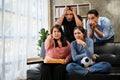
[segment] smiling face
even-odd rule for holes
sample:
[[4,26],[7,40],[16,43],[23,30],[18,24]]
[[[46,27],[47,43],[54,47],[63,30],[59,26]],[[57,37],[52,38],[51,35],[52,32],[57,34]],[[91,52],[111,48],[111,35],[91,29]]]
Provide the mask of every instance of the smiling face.
[[74,35],[75,39],[79,39],[83,40],[84,39],[84,35],[79,29],[75,29],[74,31]]
[[54,28],[52,32],[52,37],[57,40],[59,40],[61,37],[61,32],[57,29],[59,28]]

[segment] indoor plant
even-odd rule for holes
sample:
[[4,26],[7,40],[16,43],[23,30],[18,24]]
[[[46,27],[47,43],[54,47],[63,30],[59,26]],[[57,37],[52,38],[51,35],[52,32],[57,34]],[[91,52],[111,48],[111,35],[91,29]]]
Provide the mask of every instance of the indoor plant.
[[41,52],[42,48],[41,50],[42,47],[41,47],[44,43],[44,42],[48,35],[49,35],[48,30],[45,30],[45,28],[41,28],[39,32],[40,37],[38,41],[39,50],[38,48],[39,52],[38,56],[44,56],[42,55],[41,54],[42,50]]
[[42,44],[45,40],[49,34],[48,35],[48,30],[45,30],[45,28],[41,28],[43,29],[40,29],[39,33],[40,35],[40,39],[38,41],[38,46],[40,46],[40,48]]

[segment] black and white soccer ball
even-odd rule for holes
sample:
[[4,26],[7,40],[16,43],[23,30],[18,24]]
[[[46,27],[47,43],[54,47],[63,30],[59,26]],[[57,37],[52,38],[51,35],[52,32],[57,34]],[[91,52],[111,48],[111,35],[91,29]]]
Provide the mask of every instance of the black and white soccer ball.
[[88,57],[83,57],[81,61],[81,62],[82,67],[85,67],[86,68],[94,64],[94,61]]

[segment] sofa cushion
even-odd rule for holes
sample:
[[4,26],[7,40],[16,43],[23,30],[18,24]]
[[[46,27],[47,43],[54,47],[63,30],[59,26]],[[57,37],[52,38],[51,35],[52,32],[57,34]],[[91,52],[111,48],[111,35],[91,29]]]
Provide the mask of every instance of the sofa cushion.
[[106,74],[107,73],[93,73],[95,74],[89,73],[85,76],[79,75],[81,74],[73,73],[68,73],[68,77],[67,80],[120,80],[120,71],[119,67],[112,67],[111,72]]

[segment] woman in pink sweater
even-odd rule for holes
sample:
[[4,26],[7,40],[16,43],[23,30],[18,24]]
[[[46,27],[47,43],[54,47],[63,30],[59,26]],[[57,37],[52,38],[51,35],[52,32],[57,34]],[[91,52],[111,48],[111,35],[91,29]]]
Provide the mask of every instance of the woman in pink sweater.
[[[66,64],[71,60],[71,56],[70,51],[71,53],[70,44],[70,43],[64,39],[62,29],[61,30],[60,26],[56,25],[54,26],[53,26],[51,30],[51,34],[49,35],[45,41],[45,50],[46,50],[44,63],[42,64],[41,69],[40,80],[65,80],[66,68]],[[62,60],[62,63],[47,63],[47,60]]]

